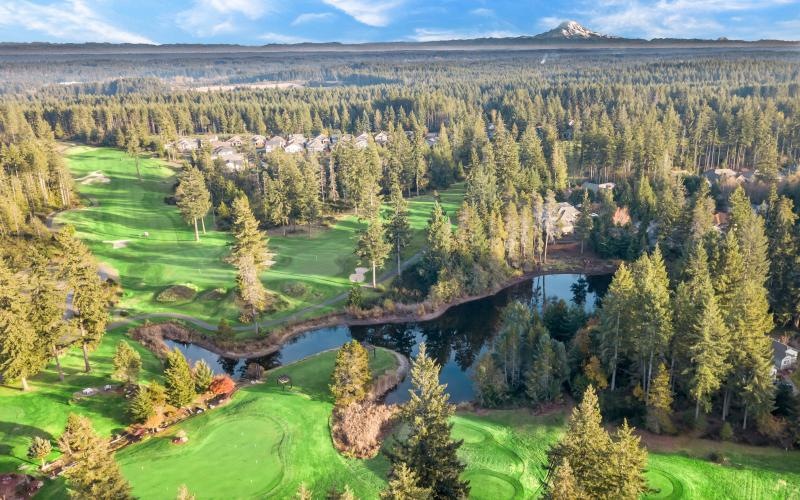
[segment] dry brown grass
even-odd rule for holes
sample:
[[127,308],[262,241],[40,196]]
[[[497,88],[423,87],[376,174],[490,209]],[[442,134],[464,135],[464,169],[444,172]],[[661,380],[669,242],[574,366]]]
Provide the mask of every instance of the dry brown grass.
[[332,417],[332,436],[334,444],[339,451],[348,456],[364,459],[376,456],[380,449],[383,439],[390,429],[399,410],[398,406],[379,404],[368,401],[361,403],[354,403],[345,408],[335,410]]

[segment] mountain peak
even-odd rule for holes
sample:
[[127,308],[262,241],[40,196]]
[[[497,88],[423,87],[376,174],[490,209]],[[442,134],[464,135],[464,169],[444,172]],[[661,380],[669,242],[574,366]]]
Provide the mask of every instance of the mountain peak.
[[535,36],[534,38],[541,39],[606,39],[615,37],[599,33],[586,28],[576,21],[568,20],[561,23],[555,28],[551,30]]

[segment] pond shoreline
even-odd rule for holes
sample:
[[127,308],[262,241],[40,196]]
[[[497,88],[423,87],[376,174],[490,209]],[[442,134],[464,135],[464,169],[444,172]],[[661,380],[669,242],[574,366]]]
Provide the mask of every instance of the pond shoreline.
[[339,312],[306,320],[269,333],[264,338],[225,342],[212,334],[205,333],[183,322],[173,319],[163,323],[167,324],[180,325],[188,332],[173,336],[171,328],[163,338],[184,343],[190,343],[226,358],[256,358],[276,353],[288,342],[312,330],[344,326],[369,326],[381,324],[398,324],[430,321],[439,318],[452,308],[493,296],[511,287],[540,276],[563,274],[603,275],[613,273],[618,266],[618,262],[610,260],[594,260],[583,266],[574,265],[556,268],[541,269],[522,274],[507,281],[480,294],[465,296],[443,304],[430,311],[422,313],[416,312],[423,304],[403,305],[404,311],[399,313],[381,314],[376,316],[358,317],[348,312]]

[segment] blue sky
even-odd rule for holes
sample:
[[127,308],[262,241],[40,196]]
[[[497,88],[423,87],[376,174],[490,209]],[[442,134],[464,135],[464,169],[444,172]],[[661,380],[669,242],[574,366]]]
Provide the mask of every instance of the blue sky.
[[0,41],[192,43],[229,43],[252,44],[336,41],[347,42],[414,40],[434,40],[488,36],[498,37],[536,34],[551,28],[564,20],[575,20],[594,30],[614,35],[645,38],[662,37],[685,37],[758,39],[763,38],[800,39],[800,0],[439,0],[0,0]]

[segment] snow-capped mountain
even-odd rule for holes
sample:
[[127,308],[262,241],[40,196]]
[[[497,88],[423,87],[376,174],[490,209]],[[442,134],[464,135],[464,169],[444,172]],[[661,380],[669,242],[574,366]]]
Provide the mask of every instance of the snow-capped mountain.
[[577,22],[573,21],[564,21],[555,28],[549,31],[534,36],[535,39],[610,39],[616,37],[599,33],[586,28]]

